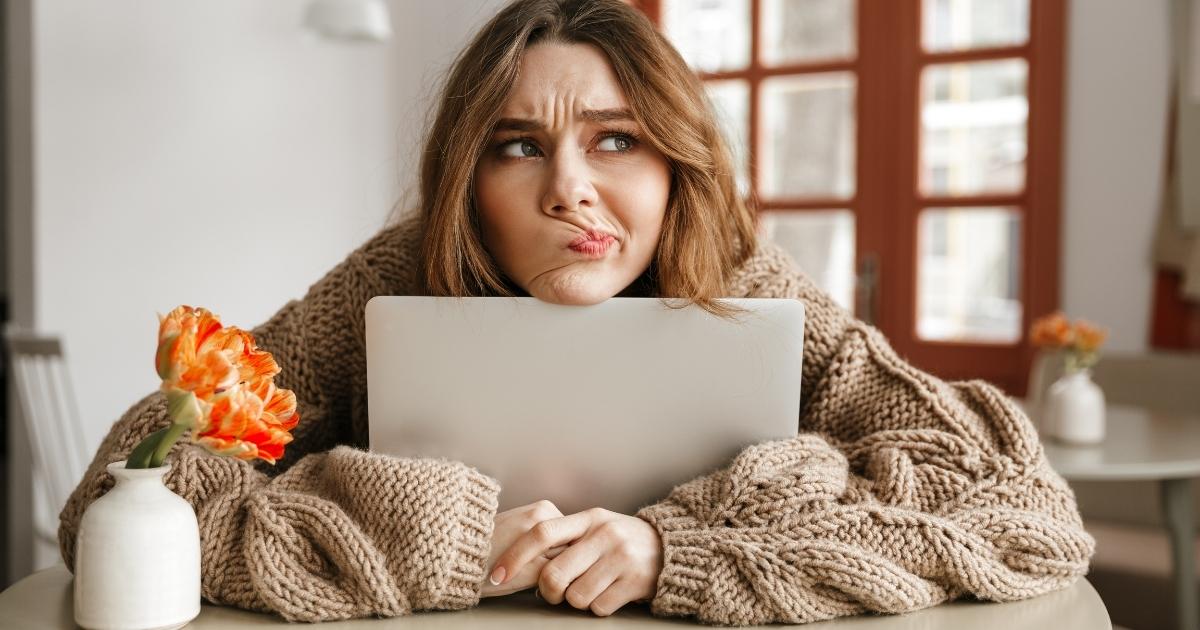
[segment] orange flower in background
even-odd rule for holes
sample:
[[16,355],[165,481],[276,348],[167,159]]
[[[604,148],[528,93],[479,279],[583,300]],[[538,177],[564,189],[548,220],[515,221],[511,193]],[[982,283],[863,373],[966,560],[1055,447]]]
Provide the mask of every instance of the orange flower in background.
[[1099,360],[1099,349],[1107,338],[1107,331],[1086,320],[1078,319],[1073,323],[1060,311],[1036,319],[1030,328],[1030,342],[1037,347],[1063,351],[1065,368],[1069,373],[1090,368]]
[[159,467],[174,442],[186,431],[192,430],[192,440],[214,453],[249,460],[259,458],[273,464],[283,456],[284,446],[292,441],[291,431],[299,422],[296,397],[290,390],[278,388],[273,379],[281,370],[270,353],[259,349],[250,333],[235,327],[223,327],[217,317],[205,309],[180,306],[159,319],[159,342],[156,354],[156,369],[162,381],[161,389],[166,394],[172,425],[144,439],[128,457],[127,468]]
[[1032,325],[1030,335],[1031,343],[1036,346],[1050,348],[1063,348],[1068,346],[1073,342],[1074,332],[1065,314],[1060,311],[1037,319]]
[[1107,331],[1085,320],[1077,320],[1074,329],[1075,344],[1078,349],[1083,352],[1095,352],[1103,344],[1107,337]]

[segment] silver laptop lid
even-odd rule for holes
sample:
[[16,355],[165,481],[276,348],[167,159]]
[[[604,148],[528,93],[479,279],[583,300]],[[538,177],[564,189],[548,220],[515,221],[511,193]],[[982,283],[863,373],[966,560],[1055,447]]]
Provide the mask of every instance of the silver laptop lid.
[[675,485],[726,464],[744,445],[793,436],[798,428],[803,338],[803,303],[784,299],[725,299],[748,311],[730,322],[696,307],[670,308],[657,298],[613,298],[593,306],[562,306],[527,298],[449,298],[382,296],[371,299],[366,310],[370,450],[400,456],[441,457],[462,461],[497,479],[502,484],[501,510],[549,498],[566,514],[595,506],[628,513],[667,495]]

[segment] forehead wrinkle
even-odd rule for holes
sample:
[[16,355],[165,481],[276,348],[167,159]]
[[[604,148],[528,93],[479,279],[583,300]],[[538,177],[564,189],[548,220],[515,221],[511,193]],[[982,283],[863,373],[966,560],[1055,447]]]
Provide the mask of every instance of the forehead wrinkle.
[[[590,109],[581,111],[577,117],[589,122],[598,123],[618,121],[629,122],[637,122],[629,108],[619,107],[620,108],[596,109]],[[506,117],[498,119],[493,130],[499,131],[508,130],[525,132],[540,131],[545,129],[544,123],[536,119]]]
[[553,94],[547,95],[547,99],[549,103],[548,109],[551,115],[549,121],[548,127],[554,129],[565,128],[569,123],[572,117],[571,114],[576,110],[575,103],[580,100],[577,94],[570,90],[565,97],[559,97]]

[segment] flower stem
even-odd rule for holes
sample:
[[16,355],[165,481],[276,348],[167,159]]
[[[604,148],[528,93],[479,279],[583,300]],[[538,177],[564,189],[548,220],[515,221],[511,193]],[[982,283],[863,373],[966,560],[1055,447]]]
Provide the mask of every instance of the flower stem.
[[149,461],[149,467],[153,468],[161,466],[171,448],[181,435],[188,427],[181,423],[173,423],[166,431],[158,443]]

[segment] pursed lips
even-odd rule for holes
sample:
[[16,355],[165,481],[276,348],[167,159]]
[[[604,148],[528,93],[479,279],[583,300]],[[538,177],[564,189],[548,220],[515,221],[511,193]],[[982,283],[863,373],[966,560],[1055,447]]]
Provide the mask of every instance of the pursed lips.
[[592,257],[598,257],[604,255],[616,240],[614,236],[595,229],[591,229],[572,241],[568,246],[573,251]]

